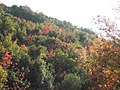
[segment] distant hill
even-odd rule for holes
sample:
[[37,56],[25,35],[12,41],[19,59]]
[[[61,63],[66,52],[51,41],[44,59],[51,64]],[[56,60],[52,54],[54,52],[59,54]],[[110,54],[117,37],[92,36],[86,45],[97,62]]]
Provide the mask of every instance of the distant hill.
[[35,23],[42,23],[51,25],[57,28],[58,26],[58,28],[67,30],[68,32],[72,32],[76,33],[77,31],[77,34],[82,33],[82,35],[88,34],[85,36],[85,38],[82,38],[84,40],[79,40],[83,42],[84,42],[85,39],[86,38],[87,39],[88,39],[90,40],[86,40],[88,41],[92,41],[90,39],[91,39],[93,39],[92,35],[96,34],[95,33],[89,29],[87,28],[79,28],[75,26],[73,26],[70,22],[62,21],[59,20],[55,18],[49,17],[48,16],[43,14],[44,13],[40,13],[32,11],[30,7],[26,6],[22,6],[18,7],[19,6],[14,5],[11,7],[7,7],[6,5],[2,4],[0,5],[5,11],[5,12],[10,14],[14,16],[14,17],[18,17],[22,19],[24,19],[28,21],[31,21]]
[[42,12],[40,13],[32,11],[30,7],[26,6],[22,6],[18,7],[15,5],[14,5],[11,7],[7,7],[6,5],[2,4],[0,5],[5,9],[7,10],[4,10],[8,13],[12,14],[13,16],[17,16],[24,19],[32,21],[36,23],[37,22],[47,22],[47,23],[55,25],[61,28],[63,28],[72,30],[77,26],[73,26],[70,22],[62,21],[59,20],[55,18],[49,17],[48,16],[43,14]]

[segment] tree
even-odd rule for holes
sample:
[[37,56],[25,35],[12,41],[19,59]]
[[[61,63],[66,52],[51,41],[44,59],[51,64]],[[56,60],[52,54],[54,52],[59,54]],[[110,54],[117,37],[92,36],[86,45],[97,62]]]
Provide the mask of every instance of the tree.
[[43,90],[53,90],[53,83],[54,79],[52,75],[52,73],[49,69],[49,66],[47,66],[46,61],[45,63],[42,59],[38,59],[40,60],[34,61],[36,62],[32,64],[31,71],[29,76],[29,80],[31,84],[30,89],[31,90],[38,90],[36,89]]
[[[99,14],[95,20],[94,18],[96,26],[98,26],[99,31],[100,30],[102,30],[103,33],[106,33],[104,34],[106,38],[107,37],[108,37],[112,39],[120,39],[120,31],[118,27],[117,22],[114,21],[116,20],[113,21],[109,18],[105,17],[107,16],[101,16]],[[104,35],[102,34],[101,34],[102,37]]]
[[61,89],[64,90],[82,90],[81,87],[82,85],[80,77],[76,76],[78,75],[71,74],[67,74],[66,76],[65,74],[64,81],[63,79]]
[[119,86],[120,85],[119,82],[120,80],[119,75],[120,73],[119,68],[120,64],[119,60],[120,56],[119,51],[120,53],[120,46],[116,45],[116,44],[109,40],[105,41],[102,40],[104,39],[95,39],[92,46],[89,49],[89,53],[92,60],[91,67],[91,74],[89,78],[90,80],[91,78],[91,84],[90,89],[93,88],[93,90],[100,89],[114,90],[118,90],[120,89]]
[[[120,54],[119,56],[120,48],[120,36],[119,23],[118,25],[119,20],[119,16],[115,17],[113,21],[111,18],[107,18],[106,16],[102,16],[98,15],[96,19],[93,20],[95,20],[95,24],[98,25],[98,28],[103,31],[110,40],[99,39],[92,42],[95,43],[90,47],[90,51],[92,51],[92,58],[95,62],[93,64],[92,69],[93,81],[96,87],[92,87],[95,89],[95,88],[102,89],[113,90],[120,89],[119,87],[120,83],[119,84],[120,80],[119,75],[120,73],[119,68],[120,60],[119,62]],[[118,15],[120,12],[120,7],[119,9],[120,3],[117,8],[114,9],[117,10]],[[104,36],[103,37],[104,39]]]
[[120,17],[119,18],[120,12],[120,1],[118,1],[118,5],[112,9],[117,12],[116,13],[116,14],[113,19],[109,18],[105,16],[98,15],[97,17],[92,20],[94,20],[96,25],[97,25],[99,29],[105,32],[107,37],[111,37],[109,38],[120,40],[120,31],[119,27],[120,29],[119,25]]

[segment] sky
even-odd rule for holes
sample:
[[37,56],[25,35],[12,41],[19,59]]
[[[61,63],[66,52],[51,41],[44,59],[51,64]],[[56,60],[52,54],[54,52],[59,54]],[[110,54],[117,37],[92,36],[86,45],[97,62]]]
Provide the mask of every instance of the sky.
[[77,26],[80,27],[92,28],[93,26],[93,24],[92,19],[98,15],[102,15],[110,17],[113,17],[114,13],[113,14],[112,8],[116,6],[118,0],[0,0],[3,3],[9,6],[16,5],[20,6],[21,5],[25,5],[29,6],[32,10],[42,12],[46,15],[49,16],[56,18],[63,21],[65,20],[71,22],[72,24]]

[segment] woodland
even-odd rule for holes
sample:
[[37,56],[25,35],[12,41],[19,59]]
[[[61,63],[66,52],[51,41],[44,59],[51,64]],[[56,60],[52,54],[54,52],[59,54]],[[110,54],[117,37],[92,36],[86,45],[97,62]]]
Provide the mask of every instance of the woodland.
[[100,15],[95,18],[95,22],[99,27],[99,29],[104,31],[109,39],[105,39],[104,37],[100,37],[94,32],[88,28],[83,27],[79,28],[66,21],[61,21],[55,18],[49,17],[41,13],[35,12],[31,10],[28,6],[20,6],[14,5],[9,7],[4,4],[0,4],[0,90],[120,90],[120,31],[117,27],[116,29],[116,24],[106,17],[100,16]]

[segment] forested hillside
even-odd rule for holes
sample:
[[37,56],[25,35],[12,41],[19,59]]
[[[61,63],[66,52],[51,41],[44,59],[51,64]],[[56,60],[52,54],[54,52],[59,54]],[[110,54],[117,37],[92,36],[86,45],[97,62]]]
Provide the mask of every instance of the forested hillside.
[[120,90],[120,80],[120,44],[119,39],[106,40],[102,38],[98,38],[96,34],[88,28],[82,28],[84,27],[78,28],[77,26],[73,26],[70,22],[62,21],[55,18],[49,17],[42,13],[34,12],[27,6],[21,6],[19,7],[15,5],[9,7],[3,4],[0,4],[0,90],[58,90]]

